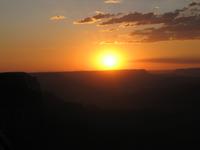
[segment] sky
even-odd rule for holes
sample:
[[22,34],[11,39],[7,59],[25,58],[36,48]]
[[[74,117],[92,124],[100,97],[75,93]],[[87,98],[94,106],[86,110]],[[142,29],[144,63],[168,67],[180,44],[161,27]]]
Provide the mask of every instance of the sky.
[[115,51],[123,58],[123,65],[118,69],[137,69],[158,70],[191,67],[200,67],[200,0],[105,0],[12,0],[0,0],[0,16],[1,20],[0,29],[0,72],[9,71],[25,71],[29,72],[64,71],[93,70],[100,69],[96,62],[96,60],[100,54],[107,50]]

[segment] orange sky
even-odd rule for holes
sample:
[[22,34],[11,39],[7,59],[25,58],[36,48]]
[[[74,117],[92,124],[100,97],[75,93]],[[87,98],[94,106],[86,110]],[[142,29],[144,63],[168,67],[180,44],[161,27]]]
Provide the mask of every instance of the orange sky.
[[[1,29],[0,30],[0,71],[26,71],[30,72],[45,71],[63,71],[86,70],[96,70],[100,67],[94,63],[99,54],[106,50],[116,51],[120,55],[123,60],[123,64],[117,69],[134,69],[142,68],[152,70],[159,69],[171,69],[187,67],[200,67],[200,42],[198,34],[200,30],[197,26],[200,19],[189,26],[194,26],[193,30],[187,30],[177,31],[173,34],[176,34],[173,40],[160,40],[163,36],[158,40],[156,36],[159,30],[151,30],[152,34],[145,34],[155,41],[139,41],[145,30],[141,32],[138,30],[143,30],[147,25],[131,25],[136,22],[144,23],[145,19],[141,21],[141,17],[145,17],[145,13],[150,13],[158,6],[163,9],[159,10],[160,15],[167,12],[173,12],[177,9],[181,9],[185,7],[189,9],[191,1],[182,3],[178,0],[174,1],[174,6],[171,8],[167,2],[158,2],[157,4],[152,1],[151,5],[142,5],[146,2],[136,0],[135,2],[128,0],[124,0],[123,3],[109,4],[103,1],[88,0],[84,2],[70,0],[67,2],[58,1],[52,2],[46,0],[42,1],[29,2],[22,0],[12,3],[5,0],[0,2]],[[129,12],[136,12],[140,17],[140,21],[132,17],[132,21],[119,23],[119,20],[126,18],[127,13],[131,13],[128,15],[137,16],[133,13]],[[113,19],[120,18],[113,23],[105,26],[99,26],[100,24]],[[171,29],[169,23],[164,22],[168,28]],[[130,35],[133,33],[141,35],[134,36]],[[196,8],[200,7],[199,3],[196,3]],[[122,26],[129,24],[130,26],[126,28]],[[159,21],[158,17],[151,15]],[[152,27],[160,27],[157,24]],[[172,31],[161,31],[167,33]],[[194,17],[199,17],[199,13]],[[148,25],[149,28],[153,25]]]

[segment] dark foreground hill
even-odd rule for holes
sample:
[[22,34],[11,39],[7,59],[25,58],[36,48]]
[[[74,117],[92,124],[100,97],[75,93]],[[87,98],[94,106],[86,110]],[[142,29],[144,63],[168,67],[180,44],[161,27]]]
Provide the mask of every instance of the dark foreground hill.
[[191,149],[200,145],[200,140],[199,136],[200,132],[200,96],[199,92],[200,86],[200,77],[196,75],[184,75],[180,74],[176,71],[164,74],[152,74],[142,70],[136,70],[134,71],[91,72],[52,73],[45,73],[29,75],[25,73],[6,73],[0,74],[0,89],[1,93],[0,102],[0,148],[9,149],[31,149],[35,150],[74,149],[140,149],[178,149],[187,148]]
[[[144,70],[122,71],[89,72],[81,72],[59,73],[49,73],[35,74],[39,81],[43,90],[48,92],[53,93],[58,97],[62,99],[67,102],[75,102],[80,103],[87,106],[98,107],[102,109],[150,109],[152,108],[157,109],[172,109],[174,108],[183,109],[191,107],[198,106],[199,102],[200,76],[195,72],[199,72],[200,69],[192,72],[188,69],[179,73],[178,69],[176,71],[164,74],[153,74],[148,72]],[[186,76],[182,74],[188,74]]]
[[[0,89],[1,93],[0,102],[0,150],[8,149],[21,150],[35,150],[42,149],[40,150],[49,149],[65,149],[71,146],[73,142],[75,143],[77,138],[78,142],[79,140],[78,136],[81,136],[83,130],[79,130],[85,125],[79,122],[80,120],[80,116],[81,106],[74,104],[68,104],[51,95],[46,95],[41,91],[40,86],[36,78],[29,75],[25,73],[2,73],[0,76]],[[81,124],[79,128],[79,123]]]
[[23,144],[25,148],[28,145],[32,146],[31,141],[35,139],[33,138],[36,130],[37,133],[39,129],[39,125],[41,118],[40,116],[41,112],[41,97],[42,95],[40,90],[39,85],[36,79],[24,73],[2,73],[0,76],[0,89],[1,93],[0,98],[0,129],[2,136],[6,137],[10,140],[7,140],[7,146],[12,147],[21,147]]
[[198,68],[193,68],[189,69],[178,69],[174,71],[175,73],[175,74],[183,76],[198,77],[200,77],[200,69]]

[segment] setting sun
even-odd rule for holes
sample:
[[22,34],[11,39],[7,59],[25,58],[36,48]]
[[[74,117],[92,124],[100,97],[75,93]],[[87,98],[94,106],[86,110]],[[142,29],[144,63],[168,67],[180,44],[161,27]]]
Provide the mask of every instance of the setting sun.
[[117,57],[113,55],[106,55],[102,58],[102,62],[105,67],[107,67],[111,68],[117,65],[118,61]]
[[105,50],[104,52],[104,50],[100,52],[100,53],[97,57],[96,61],[98,65],[98,68],[101,70],[111,70],[120,69],[122,66],[122,62],[123,64],[122,58],[123,58],[121,53],[117,50],[113,50],[115,49],[111,50]]
[[121,149],[154,149],[158,147],[174,147],[195,149],[200,146],[200,92],[200,0],[0,0],[0,99],[0,150],[26,150],[28,146],[31,150],[59,149],[64,150],[69,148],[94,150],[109,147],[110,150]]

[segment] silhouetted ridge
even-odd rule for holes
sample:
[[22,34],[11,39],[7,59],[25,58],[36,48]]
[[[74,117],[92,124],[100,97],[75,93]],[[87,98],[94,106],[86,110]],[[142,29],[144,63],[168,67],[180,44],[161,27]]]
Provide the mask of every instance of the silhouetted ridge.
[[1,85],[5,85],[6,86],[2,88],[13,88],[17,90],[17,88],[29,89],[30,90],[40,91],[39,83],[38,83],[36,78],[32,76],[31,76],[28,74],[21,72],[17,72],[19,73],[1,73],[0,76],[0,83]]
[[[1,93],[0,106],[0,146],[8,147],[12,146],[15,149],[25,150],[29,149],[36,150],[47,150],[82,149],[120,149],[124,150],[129,149],[155,149],[156,146],[160,149],[169,149],[176,146],[176,149],[182,149],[189,145],[189,149],[193,149],[192,147],[196,141],[199,146],[200,125],[200,121],[199,117],[200,113],[200,97],[199,93],[200,85],[200,77],[187,76],[173,73],[158,74],[149,73],[144,70],[124,70],[122,71],[104,71],[82,72],[42,73],[29,75],[25,73],[6,73],[0,74],[0,87]],[[1,141],[4,141],[2,145]]]
[[119,104],[125,101],[122,101],[123,95],[119,95],[124,91],[130,91],[131,88],[139,87],[147,80],[153,76],[145,70],[116,70],[114,71],[90,71],[74,72],[42,73],[38,73],[33,75],[37,77],[42,89],[51,93],[53,93],[58,97],[68,102],[79,103],[89,104],[93,105],[99,104],[104,106],[102,107],[108,107],[103,103],[110,103],[109,106],[115,106],[115,103],[112,102],[115,97],[115,101],[120,107],[124,107]]
[[191,68],[187,69],[178,69],[173,72],[178,75],[181,75],[184,76],[182,75],[187,76],[195,76],[193,77],[197,76],[195,77],[200,77],[200,68]]
[[[0,73],[0,93],[1,91],[0,103],[0,149],[3,144],[4,148],[9,147],[13,147],[14,150],[23,150],[30,149],[34,150],[39,149],[43,150],[46,149],[57,149],[55,148],[63,149],[79,139],[78,135],[82,135],[82,131],[81,128],[84,127],[83,121],[81,121],[80,117],[82,109],[81,105],[73,103],[67,103],[52,94],[41,91],[40,86],[36,78],[28,74],[24,73]],[[7,140],[7,138],[9,142],[3,142]],[[10,142],[10,145],[6,144]]]

